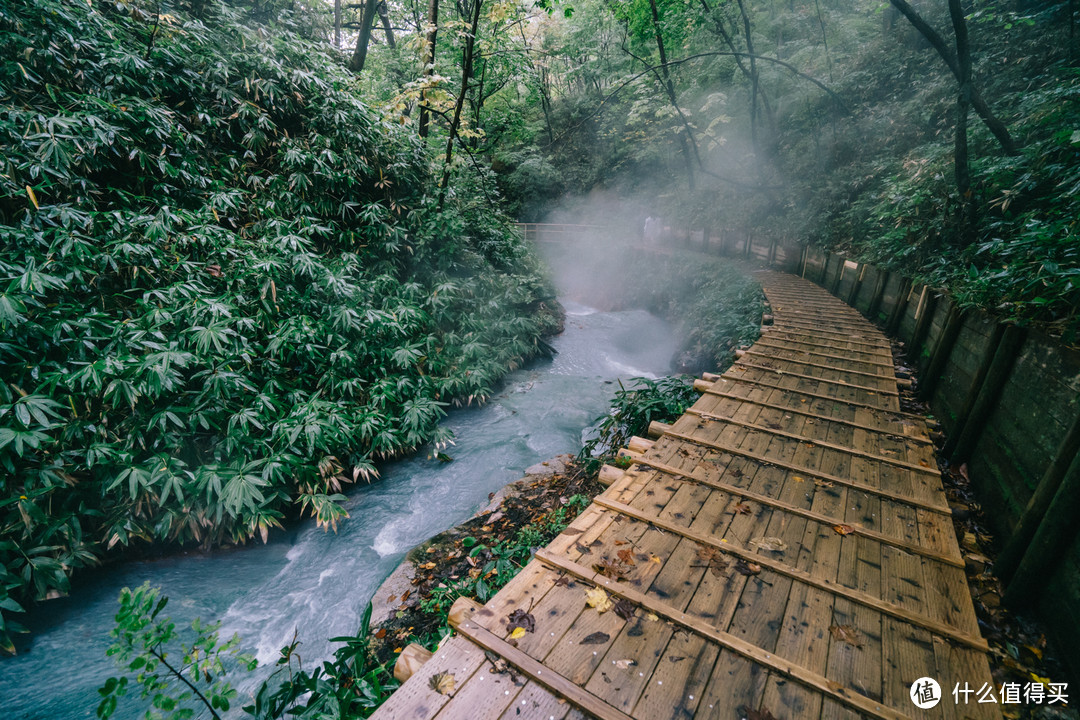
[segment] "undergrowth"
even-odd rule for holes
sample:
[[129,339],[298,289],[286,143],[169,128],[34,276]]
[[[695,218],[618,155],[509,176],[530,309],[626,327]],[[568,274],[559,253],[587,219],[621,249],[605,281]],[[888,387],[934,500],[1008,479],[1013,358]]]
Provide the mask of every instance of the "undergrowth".
[[71,572],[100,560],[107,549],[152,543],[211,545],[260,537],[303,509],[331,529],[346,517],[341,492],[347,484],[377,476],[375,462],[447,436],[437,425],[447,404],[483,401],[500,376],[545,348],[541,338],[557,326],[543,304],[552,294],[530,252],[504,219],[480,200],[479,189],[456,177],[446,210],[437,212],[431,168],[421,142],[362,102],[354,79],[322,43],[308,41],[275,5],[217,0],[200,3],[198,16],[134,0],[100,3],[19,0],[0,9],[0,352],[0,649],[12,650],[13,614],[29,602],[65,594]]

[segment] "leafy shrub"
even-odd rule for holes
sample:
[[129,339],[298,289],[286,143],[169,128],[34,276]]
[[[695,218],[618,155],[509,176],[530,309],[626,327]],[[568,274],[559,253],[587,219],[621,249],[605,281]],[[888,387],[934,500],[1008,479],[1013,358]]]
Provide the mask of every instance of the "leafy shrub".
[[299,506],[330,528],[347,515],[339,503],[344,485],[376,476],[375,461],[444,437],[436,426],[448,403],[481,401],[503,373],[536,352],[553,319],[537,311],[550,293],[532,257],[506,223],[479,200],[477,188],[459,180],[446,211],[436,214],[426,156],[419,142],[369,109],[355,91],[355,82],[321,46],[305,40],[285,16],[275,21],[239,2],[206,1],[198,18],[134,0],[103,3],[21,0],[0,11],[0,147],[0,480],[0,637],[10,651],[11,614],[27,601],[66,592],[71,571],[96,561],[105,549],[139,542],[220,543],[263,537]]

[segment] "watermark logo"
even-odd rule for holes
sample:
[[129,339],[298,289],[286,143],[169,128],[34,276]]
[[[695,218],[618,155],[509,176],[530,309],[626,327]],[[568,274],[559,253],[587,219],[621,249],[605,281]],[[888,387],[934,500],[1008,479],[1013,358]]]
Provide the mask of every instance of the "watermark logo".
[[922,677],[917,680],[911,685],[910,692],[910,697],[914,705],[921,709],[929,709],[938,705],[942,698],[941,688],[938,682],[932,678],[928,677]]

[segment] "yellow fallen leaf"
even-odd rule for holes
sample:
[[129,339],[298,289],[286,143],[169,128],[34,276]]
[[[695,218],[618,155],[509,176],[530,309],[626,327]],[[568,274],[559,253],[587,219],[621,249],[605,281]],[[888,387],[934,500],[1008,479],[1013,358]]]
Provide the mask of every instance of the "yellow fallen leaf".
[[659,620],[659,616],[653,613],[648,613],[645,618],[651,622],[656,622]]
[[27,185],[25,188],[28,195],[36,210],[41,208],[35,193],[31,186]]
[[514,629],[511,633],[509,637],[513,640],[519,639],[524,636],[526,632],[525,628],[519,626]]
[[796,475],[793,475],[792,478],[794,482],[800,483],[804,482],[804,478],[800,476]]
[[588,606],[595,607],[599,614],[611,610],[612,604],[606,592],[602,588],[596,587],[585,591]]
[[443,672],[432,676],[429,681],[430,688],[441,695],[450,695],[454,690],[456,683],[454,676],[449,673]]

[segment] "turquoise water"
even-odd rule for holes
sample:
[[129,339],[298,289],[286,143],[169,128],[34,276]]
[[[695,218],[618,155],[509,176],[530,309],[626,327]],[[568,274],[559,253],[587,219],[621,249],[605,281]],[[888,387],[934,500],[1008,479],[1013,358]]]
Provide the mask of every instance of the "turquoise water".
[[[618,379],[666,374],[677,344],[664,322],[643,311],[601,312],[569,303],[565,333],[553,340],[558,356],[513,373],[485,407],[452,411],[444,423],[455,432],[456,444],[445,451],[456,459],[448,464],[426,458],[427,452],[381,467],[382,480],[351,491],[347,506],[351,516],[334,535],[305,522],[272,538],[268,544],[206,553],[185,553],[158,560],[126,563],[96,572],[76,583],[70,598],[45,603],[28,618],[35,634],[17,657],[0,661],[0,718],[7,720],[95,718],[98,687],[116,670],[105,653],[119,589],[149,581],[171,598],[168,611],[179,624],[197,617],[222,620],[224,634],[239,633],[245,646],[263,662],[271,662],[298,631],[305,667],[332,653],[327,638],[355,633],[364,608],[377,587],[413,546],[465,519],[487,503],[488,494],[521,476],[524,467],[580,446],[583,430],[608,408]],[[114,717],[124,719],[140,716],[138,701],[126,697]]]

